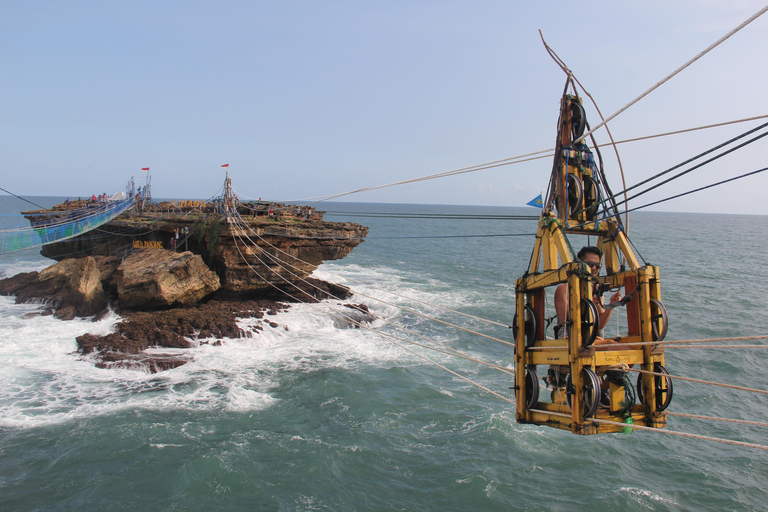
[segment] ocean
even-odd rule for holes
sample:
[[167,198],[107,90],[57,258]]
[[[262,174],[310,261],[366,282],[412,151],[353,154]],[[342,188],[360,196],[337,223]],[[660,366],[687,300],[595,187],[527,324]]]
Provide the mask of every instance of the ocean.
[[[0,511],[104,510],[391,511],[621,510],[625,511],[768,510],[768,458],[763,450],[650,432],[581,436],[546,427],[517,424],[511,404],[439,367],[434,362],[506,397],[513,398],[512,377],[492,367],[411,344],[436,341],[481,361],[507,368],[514,364],[511,347],[432,320],[437,319],[510,341],[511,330],[480,319],[510,325],[514,311],[514,286],[530,259],[536,220],[487,219],[397,218],[390,214],[537,215],[533,208],[347,203],[323,203],[327,220],[347,220],[371,226],[368,239],[343,260],[324,263],[314,276],[349,286],[357,293],[350,301],[367,305],[377,317],[372,330],[352,328],[332,314],[338,301],[296,305],[270,319],[278,323],[255,338],[225,339],[220,347],[206,344],[188,350],[192,362],[163,373],[97,368],[91,358],[77,354],[75,337],[84,333],[108,334],[120,318],[113,312],[95,323],[89,319],[66,321],[36,314],[39,304],[16,305],[9,296],[0,299]],[[630,216],[629,235],[644,260],[660,266],[662,298],[670,315],[668,340],[768,334],[768,216],[750,216],[638,212]],[[667,349],[666,366],[671,374],[768,390],[763,349]],[[767,395],[677,380],[669,411],[768,422]],[[767,445],[766,427],[671,417],[667,429]],[[0,257],[0,278],[52,264],[32,249]],[[0,197],[0,223],[18,222],[8,215],[33,207],[14,198]],[[621,330],[621,309],[605,330]],[[64,198],[29,198],[46,207]],[[390,216],[360,216],[372,212]]]

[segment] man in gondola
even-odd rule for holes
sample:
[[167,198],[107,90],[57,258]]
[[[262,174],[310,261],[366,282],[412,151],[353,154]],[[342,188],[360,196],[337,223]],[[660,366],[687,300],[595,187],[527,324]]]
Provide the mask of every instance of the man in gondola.
[[[558,323],[553,329],[555,338],[561,338],[567,336],[567,326],[569,307],[569,292],[568,285],[564,283],[558,286],[555,291],[554,298],[555,310],[557,315]],[[592,246],[585,246],[577,253],[577,259],[589,266],[592,275],[595,279],[599,274],[601,267],[602,253],[599,248]],[[603,308],[603,298],[597,287],[594,287],[594,294],[592,298],[599,316],[599,329],[602,330],[608,322],[614,308],[607,309]],[[570,368],[566,365],[551,365],[548,372],[548,382],[557,388],[565,385],[565,376]],[[602,345],[604,349],[617,342],[597,336],[593,345]],[[601,400],[604,405],[608,404],[606,394],[607,384],[603,378],[602,386],[604,387]],[[618,302],[623,298],[618,291],[611,296],[611,303]]]
[[[569,292],[567,284],[561,284],[556,288],[554,296],[555,311],[558,319],[558,323],[554,328],[555,339],[562,337],[566,334],[565,329],[569,308]],[[601,267],[602,253],[599,248],[592,246],[586,246],[581,249],[577,255],[577,259],[588,265],[593,277],[598,277]],[[602,330],[608,322],[611,316],[613,309],[604,309],[602,296],[595,286],[595,293],[592,299],[598,312],[599,318],[599,329]],[[621,301],[621,293],[618,291],[611,296],[611,303]],[[599,338],[595,341],[595,345],[610,343],[612,341]]]

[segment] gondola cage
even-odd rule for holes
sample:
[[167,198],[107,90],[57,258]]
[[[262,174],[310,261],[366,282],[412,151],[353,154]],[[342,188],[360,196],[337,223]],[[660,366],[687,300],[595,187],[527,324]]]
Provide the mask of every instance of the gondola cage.
[[[598,148],[591,138],[598,160],[582,138],[588,126],[583,106],[578,95],[565,93],[562,98],[554,163],[546,199],[539,222],[530,264],[524,275],[516,281],[516,300],[514,321],[516,414],[517,422],[551,426],[583,435],[622,431],[628,423],[656,428],[666,426],[666,409],[672,396],[672,384],[664,366],[664,348],[658,344],[666,334],[668,319],[660,295],[659,267],[638,262],[621,221],[618,208],[606,181]],[[599,333],[598,313],[593,298],[608,290],[622,290],[626,312],[626,335],[611,338],[611,344],[595,346]],[[567,284],[568,316],[566,327],[558,337],[547,336],[547,293],[561,284]],[[587,266],[576,258],[570,240],[588,236],[601,251],[605,275],[594,277]],[[547,370],[544,381],[551,389],[547,397],[539,381],[542,367]],[[636,380],[629,378],[628,367],[642,370]]]

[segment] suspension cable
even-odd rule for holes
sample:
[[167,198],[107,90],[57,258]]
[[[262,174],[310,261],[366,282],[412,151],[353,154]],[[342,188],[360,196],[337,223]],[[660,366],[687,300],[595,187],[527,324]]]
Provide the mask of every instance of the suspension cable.
[[[408,308],[356,291],[355,293],[362,296],[399,309],[406,312],[420,316],[429,320],[437,322],[466,332],[472,334],[495,341],[512,346],[514,346],[514,343],[468,329],[446,321],[441,320],[435,317],[430,316],[415,310]],[[241,224],[241,226],[246,226],[256,237],[265,242],[263,238],[259,234],[254,232],[247,224]],[[246,236],[251,243],[258,247],[258,245],[250,239],[250,237]],[[285,270],[288,270],[280,264],[280,262],[273,260]],[[505,328],[510,326],[504,325]],[[289,265],[291,263],[284,262]],[[270,258],[272,257],[266,253],[265,252]],[[306,282],[303,278],[302,281]],[[294,276],[296,275],[291,272]]]
[[690,414],[680,413],[674,413],[669,411],[665,411],[665,414],[672,416],[696,419],[737,423],[764,427],[768,427],[768,423],[745,420],[725,418],[706,416]]
[[657,376],[682,380],[692,382],[734,389],[768,395],[768,391],[764,390],[728,384],[720,383],[687,377],[677,376],[633,368],[629,368],[630,370],[635,372]]
[[[637,193],[624,201],[617,204],[625,204],[630,200],[636,198],[678,178],[679,178],[699,168],[748,145],[768,135],[768,130],[764,133],[760,134],[755,137],[706,160],[665,180]],[[656,178],[692,161],[710,152],[720,148],[724,145],[734,141],[761,128],[768,126],[768,122],[712,149],[700,154],[693,158],[642,182],[635,185],[629,188],[634,188]]]
[[716,47],[742,29],[767,11],[768,11],[768,6],[766,6],[719,39],[704,50],[692,58],[670,74],[613,114],[577,139],[573,143],[578,143],[589,135],[609,122],[649,94],[675,76]]
[[[334,314],[343,318],[360,328],[367,330],[381,336],[391,338],[390,341],[394,339],[438,352],[468,360],[484,365],[514,376],[514,371],[464,354],[441,343],[421,335],[417,335],[439,346],[443,346],[447,351],[438,349],[373,329],[349,316],[338,312],[335,308],[331,306],[331,310]],[[307,305],[315,309],[320,309],[308,302],[303,301],[297,297],[285,291],[278,288],[272,283],[259,274],[249,263],[238,246],[237,246],[239,254],[243,260],[256,275],[266,283],[283,293],[297,302]],[[426,360],[473,384],[502,398],[507,399],[484,387],[474,382],[415,352],[393,341],[397,345],[421,358]],[[283,276],[276,272],[276,275],[293,286],[299,291],[311,297],[306,291],[302,290]],[[265,264],[258,256],[254,255],[260,263]],[[402,328],[402,329],[409,333],[408,329]],[[333,297],[338,300],[342,300],[337,297]]]
[[[384,292],[438,309],[488,323],[507,328],[512,328],[507,324],[500,323],[492,320],[486,319],[434,304],[423,301],[417,299],[379,288],[366,284],[361,281],[350,278],[349,280],[361,284],[365,285],[375,290]],[[248,230],[256,236],[261,241],[277,251],[296,260],[298,262],[307,265],[313,265],[297,257],[289,254],[271,243],[253,230],[247,223],[243,223],[248,227]],[[374,300],[380,300],[374,298],[370,297]]]

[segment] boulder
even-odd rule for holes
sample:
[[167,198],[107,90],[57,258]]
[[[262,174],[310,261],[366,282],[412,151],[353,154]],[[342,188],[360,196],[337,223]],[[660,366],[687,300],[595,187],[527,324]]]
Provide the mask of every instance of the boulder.
[[45,303],[56,310],[55,314],[58,318],[69,319],[79,316],[92,316],[103,312],[108,305],[101,283],[99,270],[93,257],[73,259],[65,259],[37,273],[33,272],[23,274],[4,280],[0,289],[0,293],[16,295],[16,303],[24,303],[36,301]]
[[187,252],[179,253],[157,248],[153,248],[139,251],[127,257],[117,268],[115,275],[118,296],[124,306],[140,309],[193,304],[218,289],[221,285],[218,276],[207,267],[200,256]]

